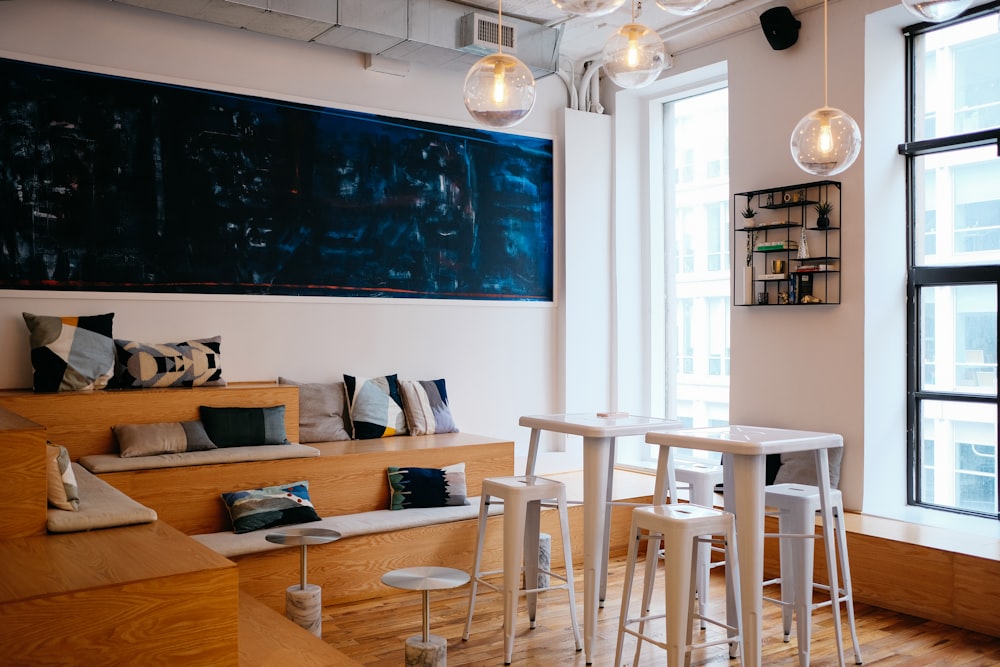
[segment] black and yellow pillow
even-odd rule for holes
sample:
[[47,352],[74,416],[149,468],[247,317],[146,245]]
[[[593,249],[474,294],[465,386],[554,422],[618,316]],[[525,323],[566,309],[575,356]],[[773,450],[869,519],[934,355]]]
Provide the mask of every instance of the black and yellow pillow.
[[34,391],[39,392],[50,392],[101,389],[107,386],[113,376],[115,363],[115,353],[112,335],[113,313],[99,315],[62,317],[36,315],[26,312],[22,314],[28,328],[32,364],[34,371]]

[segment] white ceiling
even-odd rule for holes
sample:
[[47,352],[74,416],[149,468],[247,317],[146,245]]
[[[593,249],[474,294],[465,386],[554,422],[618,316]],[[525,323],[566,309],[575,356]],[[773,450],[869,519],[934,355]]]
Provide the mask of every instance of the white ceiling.
[[[659,8],[654,0],[635,0],[635,21],[656,30],[664,39],[668,53],[672,55],[744,30],[760,30],[759,17],[762,12],[774,6],[788,6],[795,14],[818,0],[712,0],[706,8],[693,17],[677,16]],[[116,0],[123,3],[196,19],[231,25],[291,38],[312,41],[313,37],[302,18],[283,14],[279,7],[304,3],[325,14],[334,3],[329,0]],[[506,16],[563,30],[560,45],[561,67],[579,72],[583,62],[599,55],[604,43],[617,28],[632,21],[633,4],[627,1],[622,7],[608,15],[590,18],[566,14],[549,0],[503,0],[503,12]],[[454,4],[481,10],[485,14],[497,14],[497,0],[449,0]],[[269,10],[248,14],[246,5],[254,5]],[[378,13],[369,6],[357,11]],[[352,4],[360,6],[365,0],[352,0]],[[316,21],[307,21],[313,26],[321,24]],[[406,0],[398,0],[400,8]],[[762,43],[766,39],[761,31]]]

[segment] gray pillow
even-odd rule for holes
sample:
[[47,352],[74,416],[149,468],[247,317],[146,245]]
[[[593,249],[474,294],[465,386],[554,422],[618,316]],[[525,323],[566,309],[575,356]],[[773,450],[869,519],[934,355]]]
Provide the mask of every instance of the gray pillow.
[[345,387],[343,382],[319,383],[301,383],[279,376],[279,384],[293,385],[299,387],[299,443],[305,443],[350,440],[351,436],[348,430],[349,420],[345,419]]
[[199,420],[183,422],[156,423],[140,424],[116,424],[111,428],[118,443],[121,457],[125,458],[191,451],[202,451],[216,448]]
[[[818,486],[814,452],[810,451],[781,453],[781,463],[774,481],[775,484],[790,483]],[[839,488],[840,471],[843,453],[843,448],[828,449],[830,477],[831,488]]]

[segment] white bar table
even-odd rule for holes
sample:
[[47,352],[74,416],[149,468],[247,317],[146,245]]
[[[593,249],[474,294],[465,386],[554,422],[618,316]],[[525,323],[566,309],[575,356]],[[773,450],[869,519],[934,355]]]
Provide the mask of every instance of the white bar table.
[[[764,525],[765,472],[767,455],[803,451],[814,451],[820,492],[824,531],[833,524],[830,496],[828,449],[841,448],[844,443],[840,434],[740,425],[685,429],[646,433],[646,442],[667,448],[680,447],[722,452],[724,456],[724,500],[726,509],[736,515],[742,610],[738,612],[729,607],[730,614],[741,613],[744,654],[742,664],[746,667],[761,667],[761,637]],[[844,664],[839,605],[833,605],[835,633],[840,664]],[[824,540],[827,563],[836,563],[833,538],[828,537]],[[831,591],[839,590],[837,567],[829,568]],[[668,667],[680,665],[684,655],[668,652]],[[667,627],[668,644],[671,632],[680,632]]]
[[[518,425],[531,429],[526,475],[534,475],[540,431],[544,430],[582,437],[584,450],[584,647],[587,664],[591,664],[593,639],[596,635],[597,615],[606,591],[606,582],[610,520],[608,505],[611,499],[613,467],[617,437],[640,435],[653,431],[681,426],[677,420],[635,416],[599,417],[593,413],[522,416]],[[654,501],[662,503],[666,497],[665,481],[670,477],[666,473],[667,457],[660,457]],[[670,498],[677,496],[670,487]]]

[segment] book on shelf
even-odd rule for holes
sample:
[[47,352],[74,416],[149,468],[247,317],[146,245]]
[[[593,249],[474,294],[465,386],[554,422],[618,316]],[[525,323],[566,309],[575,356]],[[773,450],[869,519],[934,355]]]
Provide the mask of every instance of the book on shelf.
[[781,250],[798,250],[798,241],[786,240],[786,241],[770,242],[763,242],[756,245],[755,248],[758,251]]

